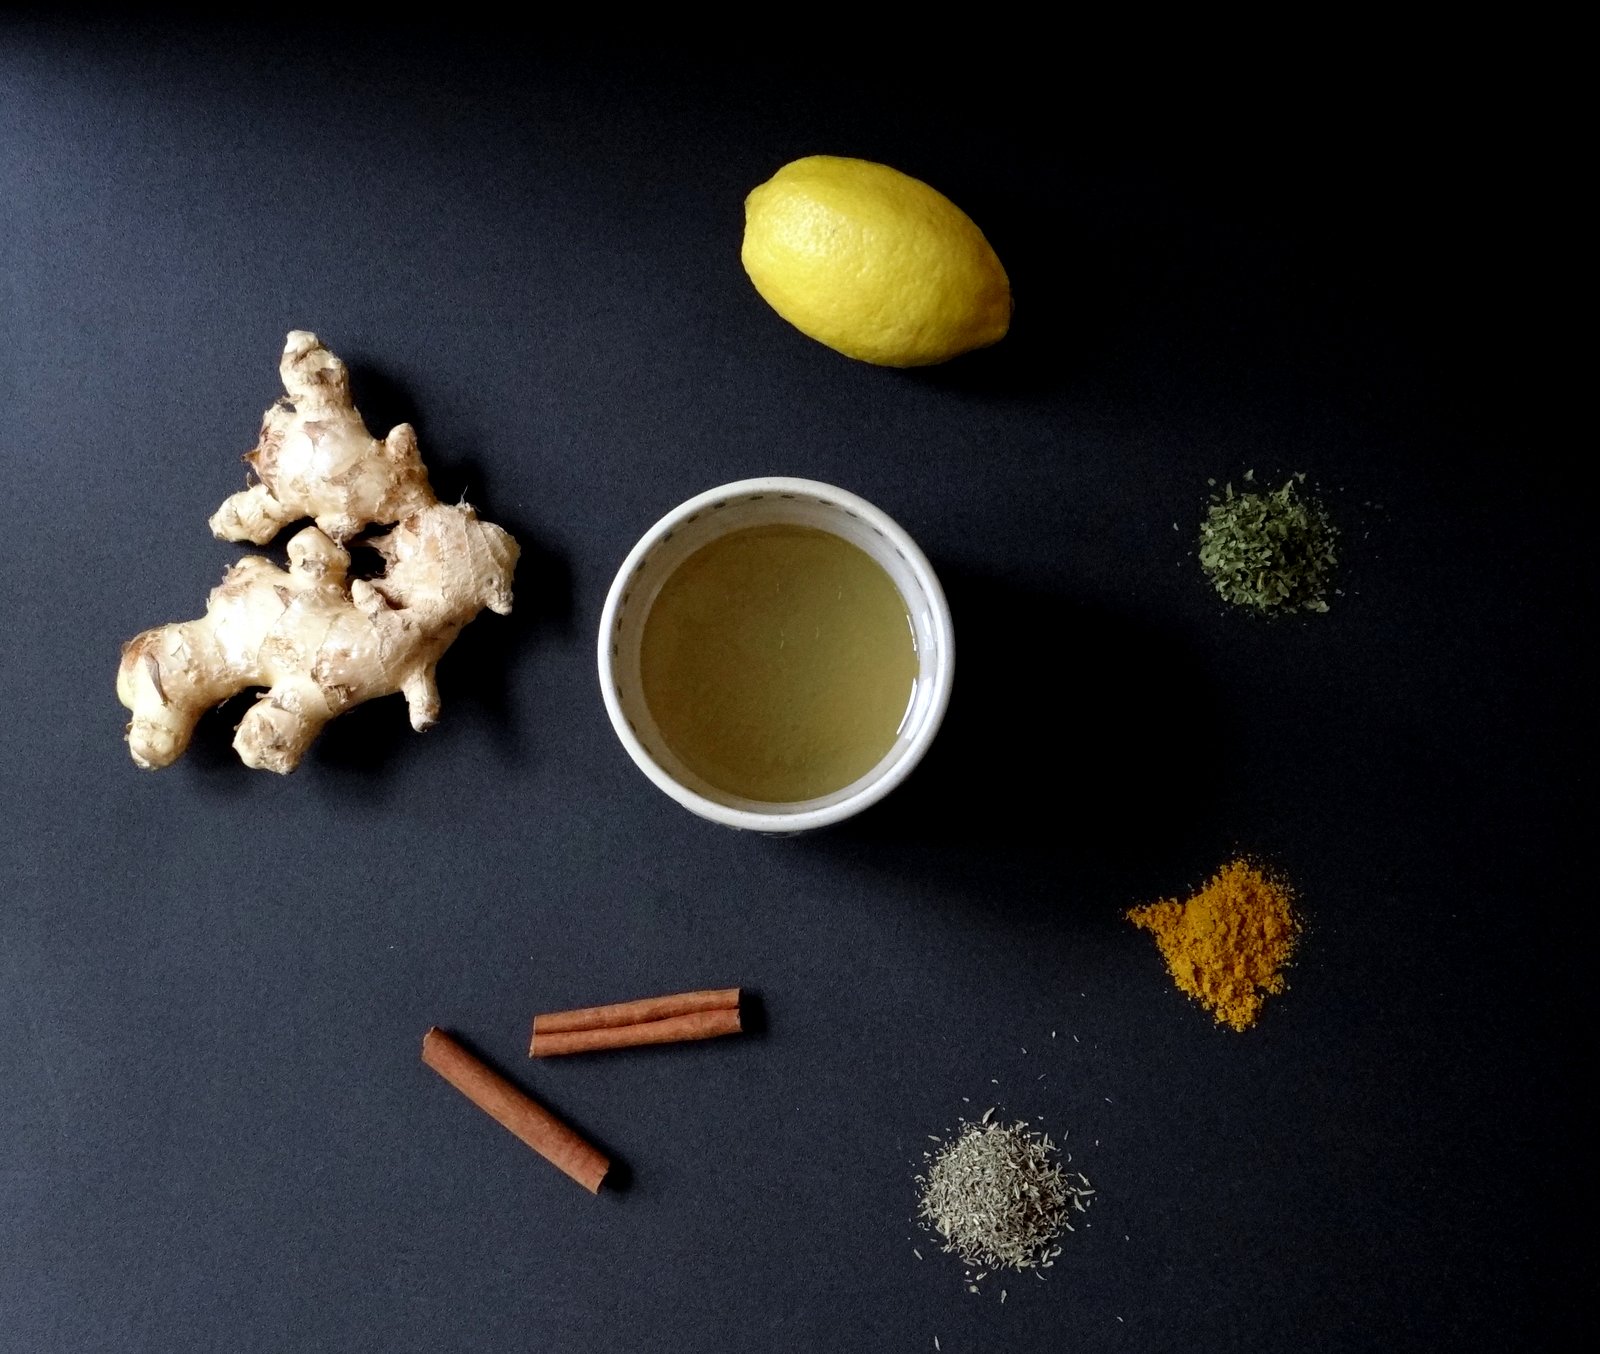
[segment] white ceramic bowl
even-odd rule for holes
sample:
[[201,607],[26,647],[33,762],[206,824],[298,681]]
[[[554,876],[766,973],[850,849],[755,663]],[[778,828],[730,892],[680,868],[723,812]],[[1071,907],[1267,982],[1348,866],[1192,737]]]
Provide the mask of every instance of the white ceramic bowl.
[[[599,678],[606,709],[619,738],[639,768],[662,790],[695,813],[731,828],[789,834],[838,822],[877,802],[903,781],[928,749],[948,706],[954,667],[952,628],[947,602],[930,564],[909,536],[888,516],[859,497],[831,485],[804,479],[768,477],[725,484],[688,500],[659,520],[630,552],[616,576],[605,602],[598,635]],[[648,710],[640,681],[640,648],[646,618],[663,583],[687,557],[712,540],[741,528],[787,522],[827,530],[864,550],[890,575],[906,604],[915,634],[919,665],[911,706],[896,742],[873,769],[849,785],[826,796],[797,802],[769,803],[727,794],[695,774],[668,748]]]

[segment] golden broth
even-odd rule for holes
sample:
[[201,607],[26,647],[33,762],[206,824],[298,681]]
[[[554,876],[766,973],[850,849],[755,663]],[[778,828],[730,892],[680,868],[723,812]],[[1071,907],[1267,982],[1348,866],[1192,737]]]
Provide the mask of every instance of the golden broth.
[[641,652],[642,688],[648,708],[666,743],[689,769],[725,793],[765,802],[793,802],[830,794],[870,771],[893,746],[911,701],[918,669],[914,634],[904,601],[888,574],[860,548],[824,530],[796,525],[777,524],[744,528],[710,542],[684,560],[665,581],[645,621]]

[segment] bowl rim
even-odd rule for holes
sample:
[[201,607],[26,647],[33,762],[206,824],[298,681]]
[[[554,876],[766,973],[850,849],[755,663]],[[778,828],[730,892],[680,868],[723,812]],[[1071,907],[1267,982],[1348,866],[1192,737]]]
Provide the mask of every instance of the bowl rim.
[[[697,815],[731,828],[768,833],[792,833],[827,826],[852,816],[878,802],[899,785],[921,761],[941,724],[949,704],[955,661],[952,622],[947,599],[932,566],[908,533],[883,511],[854,493],[824,481],[771,475],[724,483],[689,498],[659,518],[642,536],[620,565],[605,598],[597,638],[598,678],[611,726],[633,761],[660,790]],[[728,497],[768,494],[806,494],[855,513],[889,540],[910,566],[929,601],[937,644],[932,695],[924,718],[902,755],[888,771],[847,798],[813,809],[768,813],[724,805],[680,783],[653,759],[631,727],[621,707],[611,641],[624,587],[644,557],[685,519]]]

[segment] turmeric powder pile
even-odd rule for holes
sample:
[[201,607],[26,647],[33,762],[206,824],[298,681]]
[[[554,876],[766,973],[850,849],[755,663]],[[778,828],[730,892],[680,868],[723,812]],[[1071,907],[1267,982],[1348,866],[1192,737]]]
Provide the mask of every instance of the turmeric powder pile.
[[1126,915],[1135,925],[1152,932],[1177,987],[1211,1011],[1217,1022],[1241,1031],[1255,1023],[1266,995],[1282,993],[1286,984],[1281,972],[1294,950],[1299,924],[1292,913],[1290,889],[1241,857],[1223,866],[1205,887],[1184,902],[1167,900],[1131,909]]

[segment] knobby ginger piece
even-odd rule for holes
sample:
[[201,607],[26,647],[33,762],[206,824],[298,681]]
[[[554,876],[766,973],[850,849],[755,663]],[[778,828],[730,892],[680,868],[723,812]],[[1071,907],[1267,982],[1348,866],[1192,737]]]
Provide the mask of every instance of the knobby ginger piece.
[[[383,440],[371,436],[351,399],[347,368],[311,334],[290,333],[280,366],[287,395],[266,412],[258,445],[247,457],[260,482],[226,500],[210,522],[219,538],[266,544],[287,523],[309,517],[316,521],[289,539],[287,571],[258,555],[239,560],[210,594],[205,617],[148,630],[125,645],[116,683],[119,699],[133,714],[126,734],[131,754],[141,768],[164,768],[183,754],[201,714],[244,689],[267,688],[238,726],[233,746],[247,766],[285,773],[293,770],[328,720],[367,699],[403,693],[414,730],[427,730],[440,714],[435,665],[463,627],[484,608],[509,614],[518,544],[503,528],[480,520],[470,504],[441,505],[433,495],[411,426],[398,424]],[[347,578],[350,558],[342,543],[374,524],[393,529],[366,542],[384,557],[385,571],[371,580]]]
[[383,439],[373,438],[352,400],[347,369],[311,332],[290,332],[279,368],[286,393],[265,412],[257,447],[244,457],[260,482],[226,500],[210,520],[211,531],[220,539],[266,545],[288,524],[309,516],[328,537],[341,544],[372,524],[389,524],[436,503],[411,425],[399,424]]

